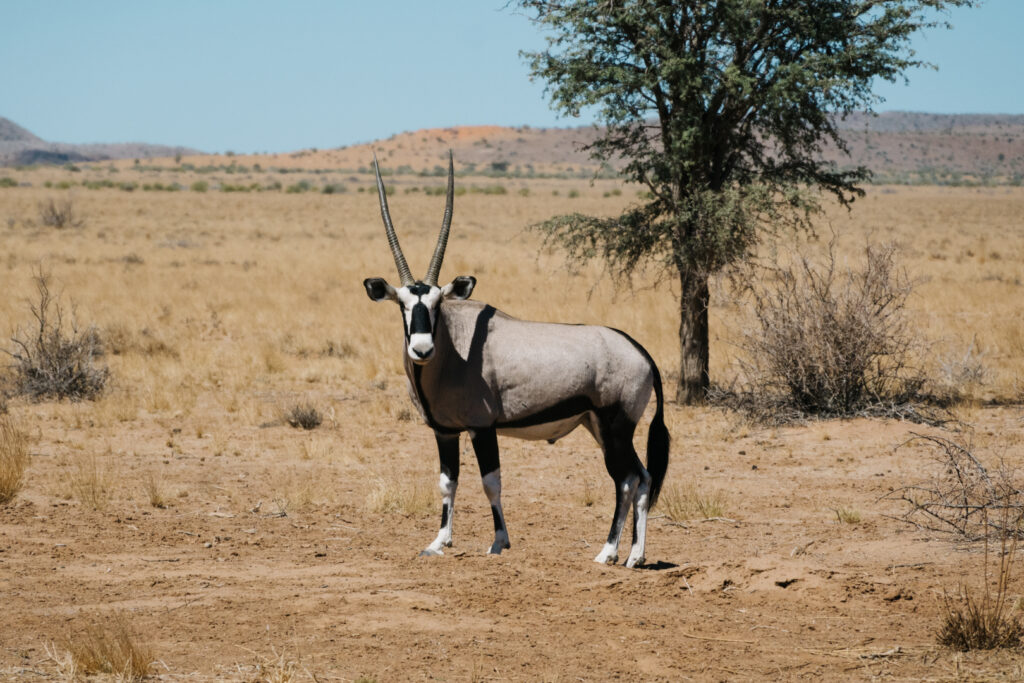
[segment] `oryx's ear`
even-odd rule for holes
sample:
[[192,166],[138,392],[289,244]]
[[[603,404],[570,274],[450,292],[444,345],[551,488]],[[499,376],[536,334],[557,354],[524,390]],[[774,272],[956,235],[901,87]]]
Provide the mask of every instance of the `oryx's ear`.
[[463,300],[469,298],[476,284],[476,278],[472,276],[458,276],[453,281],[442,288],[442,294],[445,299],[450,299]]
[[382,278],[366,278],[363,283],[369,298],[374,301],[397,300],[397,294],[395,289]]

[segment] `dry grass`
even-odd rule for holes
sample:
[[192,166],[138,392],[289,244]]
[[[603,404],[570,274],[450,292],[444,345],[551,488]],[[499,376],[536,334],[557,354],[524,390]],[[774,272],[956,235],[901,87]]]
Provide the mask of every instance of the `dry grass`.
[[25,471],[29,463],[28,444],[28,437],[17,425],[11,416],[0,415],[0,504],[5,504],[13,500],[23,485]]
[[155,508],[162,509],[168,507],[168,496],[161,477],[154,470],[148,470],[144,476],[142,487],[147,500],[150,506]]
[[686,485],[673,484],[663,489],[659,498],[656,509],[672,520],[678,522],[694,519],[709,519],[727,516],[728,506],[728,499],[724,492],[717,490],[706,491],[700,490],[696,484],[691,483]]
[[855,509],[843,507],[839,507],[832,510],[839,524],[855,525],[861,523],[862,519],[861,513]]
[[437,495],[433,487],[420,480],[400,480],[393,478],[376,477],[372,488],[366,497],[365,506],[368,511],[374,513],[396,513],[406,516],[419,517],[432,513],[437,506]]
[[1024,639],[1024,624],[1019,613],[1018,601],[1011,601],[1009,592],[1018,546],[1018,534],[1008,533],[1005,518],[1000,526],[1000,542],[994,585],[991,579],[989,541],[986,533],[982,586],[979,591],[972,591],[965,583],[961,583],[958,592],[952,596],[944,592],[943,598],[942,622],[937,636],[939,643],[958,651],[981,650],[1019,647]]
[[77,676],[109,675],[120,681],[140,681],[153,673],[153,664],[156,658],[153,648],[135,632],[124,614],[114,613],[103,617],[102,623],[92,622],[77,634],[64,636],[60,641],[60,646],[54,645],[46,649],[62,674],[70,680],[77,680]]
[[114,477],[106,464],[94,453],[76,455],[69,468],[70,470],[67,476],[68,489],[72,496],[82,504],[95,510],[104,510],[110,501],[112,494]]

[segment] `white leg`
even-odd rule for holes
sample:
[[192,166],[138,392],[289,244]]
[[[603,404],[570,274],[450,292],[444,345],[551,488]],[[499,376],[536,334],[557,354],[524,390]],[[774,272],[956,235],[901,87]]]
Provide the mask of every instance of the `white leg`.
[[633,533],[633,540],[630,554],[626,562],[626,567],[631,568],[642,565],[645,559],[645,541],[649,501],[650,475],[644,472],[634,500]]
[[458,481],[450,479],[446,473],[442,472],[439,481],[439,487],[442,498],[442,518],[441,527],[435,539],[420,555],[443,555],[443,547],[450,547],[452,543],[454,508],[454,498]]
[[594,561],[603,564],[614,564],[618,559],[618,547],[621,534],[629,508],[633,502],[636,490],[638,476],[632,475],[627,477],[616,487],[616,506],[611,530],[604,546]]

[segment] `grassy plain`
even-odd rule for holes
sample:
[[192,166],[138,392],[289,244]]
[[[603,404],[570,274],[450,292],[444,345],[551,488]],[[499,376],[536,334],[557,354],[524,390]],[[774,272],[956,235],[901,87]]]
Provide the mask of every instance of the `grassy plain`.
[[[610,520],[613,493],[596,448],[582,432],[553,445],[504,441],[505,504],[514,547],[500,558],[484,557],[491,522],[467,442],[453,553],[435,561],[414,557],[436,532],[436,458],[432,435],[411,409],[400,362],[402,335],[395,309],[368,301],[360,282],[369,275],[396,280],[369,174],[305,170],[287,175],[280,191],[220,192],[219,183],[270,187],[281,175],[254,171],[219,175],[102,165],[0,172],[31,187],[0,187],[0,332],[28,326],[33,271],[49,270],[80,323],[100,326],[113,379],[101,400],[79,403],[9,402],[10,415],[30,437],[30,462],[21,494],[0,510],[0,594],[4,595],[0,675],[29,680],[68,671],[53,648],[88,637],[98,619],[129,623],[155,654],[154,672],[170,680],[219,678],[370,679],[523,680],[922,676],[1021,674],[1017,654],[955,655],[934,645],[941,590],[980,576],[981,555],[892,520],[903,508],[881,496],[930,474],[934,464],[923,445],[894,450],[918,426],[883,420],[840,421],[767,430],[719,409],[670,406],[667,420],[675,441],[668,485],[679,492],[679,513],[651,520],[648,560],[661,571],[629,571],[591,564]],[[1024,386],[1024,192],[1018,188],[876,187],[848,213],[836,208],[819,222],[819,239],[799,238],[777,246],[819,253],[831,232],[840,234],[840,255],[852,263],[866,239],[900,242],[910,274],[922,278],[910,311],[931,346],[928,360],[936,377],[979,362],[986,372],[955,411],[974,425],[977,448],[1021,465],[1021,402]],[[615,285],[594,265],[572,273],[524,227],[561,211],[613,214],[636,198],[636,188],[608,180],[459,177],[459,186],[479,188],[459,196],[442,279],[470,273],[480,281],[474,296],[522,318],[605,324],[626,330],[647,347],[669,378],[677,369],[677,318],[671,284],[640,277],[631,289]],[[444,200],[425,191],[444,179],[394,175],[391,211],[412,270],[422,272],[433,246]],[[723,383],[735,374],[742,305],[719,283],[712,312],[712,376]],[[71,199],[82,226],[60,230],[40,224],[39,206],[50,199]],[[325,417],[315,431],[293,430],[284,419],[289,408],[308,401]],[[701,496],[713,498],[716,521],[679,521]],[[82,186],[105,178],[139,185],[134,191]],[[156,183],[186,188],[175,192],[142,190]],[[312,191],[285,192],[304,179]]]

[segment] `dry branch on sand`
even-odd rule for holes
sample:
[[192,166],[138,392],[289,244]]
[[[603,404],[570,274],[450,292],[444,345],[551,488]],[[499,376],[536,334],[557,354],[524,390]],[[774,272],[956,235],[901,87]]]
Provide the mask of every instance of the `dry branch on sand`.
[[1024,493],[1013,471],[1001,461],[993,472],[976,456],[970,443],[960,443],[945,437],[915,433],[904,446],[912,442],[923,441],[935,447],[938,470],[931,481],[904,486],[888,494],[885,498],[900,500],[908,504],[909,508],[899,519],[924,530],[952,533],[970,541],[985,540],[995,534],[1020,535],[1024,516]]

